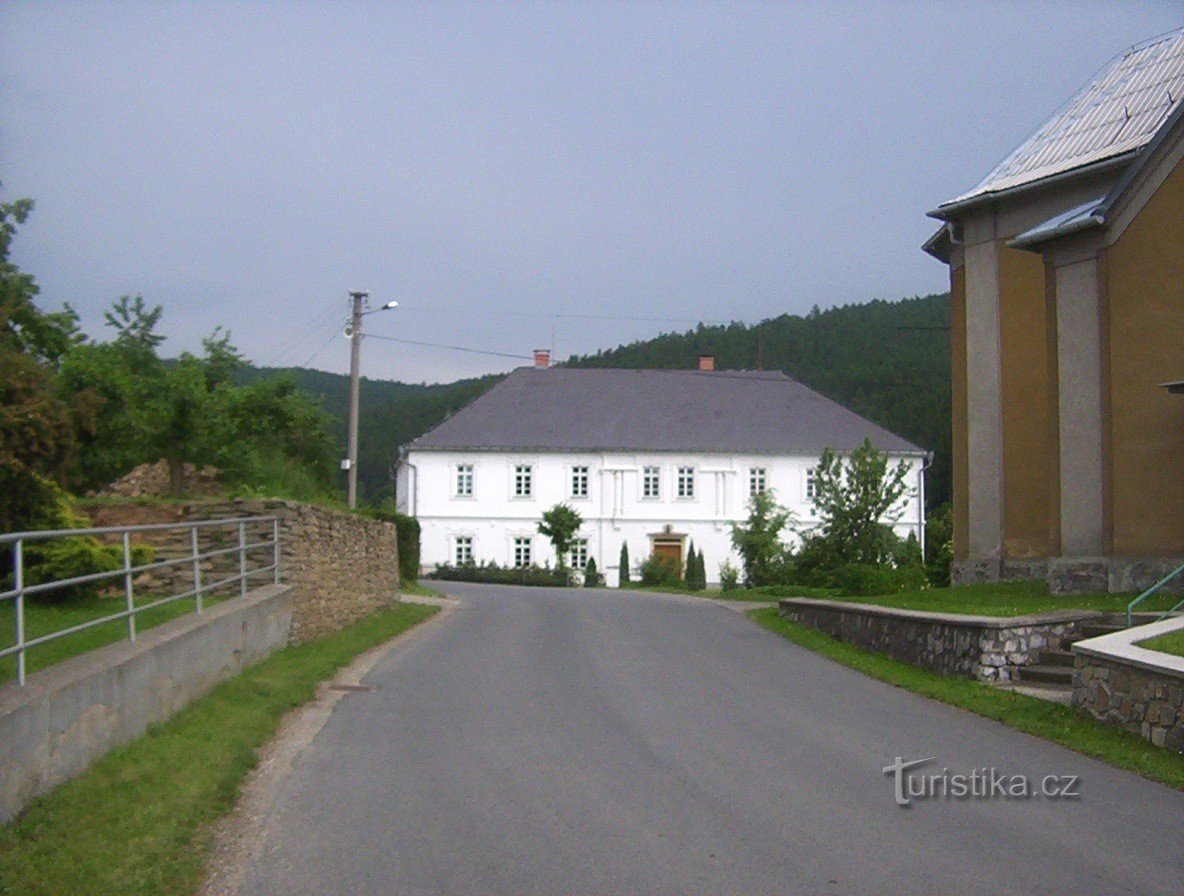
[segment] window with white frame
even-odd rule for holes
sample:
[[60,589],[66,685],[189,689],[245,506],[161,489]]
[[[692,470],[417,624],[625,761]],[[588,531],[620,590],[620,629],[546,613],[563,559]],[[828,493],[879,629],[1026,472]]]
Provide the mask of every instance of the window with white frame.
[[580,465],[571,467],[571,496],[574,498],[586,498],[589,494],[589,467]]
[[514,476],[514,496],[520,498],[528,498],[532,496],[533,492],[533,470],[531,465],[523,464],[515,465]]
[[766,489],[766,468],[760,467],[749,468],[749,494],[752,496],[765,493]]
[[694,498],[695,492],[695,472],[693,467],[679,467],[677,473],[677,487],[676,494],[679,499],[689,499]]
[[660,468],[656,466],[647,466],[643,468],[642,485],[642,497],[645,499],[660,499]]
[[528,536],[526,537],[515,537],[513,544],[513,556],[514,566],[517,568],[529,567],[532,563],[532,538]]
[[456,536],[454,540],[454,557],[455,565],[460,566],[473,563],[473,536]]
[[455,474],[455,495],[458,497],[472,497],[473,493],[473,464],[457,464]]
[[577,538],[572,541],[569,551],[569,564],[572,569],[582,570],[586,567],[588,560],[588,539],[584,538]]
[[805,498],[812,501],[816,495],[817,489],[816,468],[812,467],[806,470],[805,479]]

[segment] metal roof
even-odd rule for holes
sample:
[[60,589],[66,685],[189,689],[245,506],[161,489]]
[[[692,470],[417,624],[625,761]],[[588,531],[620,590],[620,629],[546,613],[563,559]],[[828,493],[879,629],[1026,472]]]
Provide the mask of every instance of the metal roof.
[[1160,36],[1123,52],[1104,67],[1096,77],[1029,138],[1002,161],[972,190],[943,204],[931,214],[940,217],[955,208],[992,195],[1017,189],[1046,179],[1136,153],[1152,139],[1172,113],[1184,100],[1184,27]]
[[855,449],[868,437],[879,450],[920,455],[925,451],[779,372],[670,370],[631,370],[600,368],[525,368],[520,368],[444,422],[411,443],[410,450],[594,451],[664,451],[790,455],[817,455],[827,446],[841,453]]

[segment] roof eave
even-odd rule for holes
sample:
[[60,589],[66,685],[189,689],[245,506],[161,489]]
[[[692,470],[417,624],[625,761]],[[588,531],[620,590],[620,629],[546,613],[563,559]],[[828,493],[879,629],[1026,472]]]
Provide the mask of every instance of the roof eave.
[[967,210],[986,203],[1003,199],[1009,199],[1035,189],[1053,185],[1090,174],[1100,173],[1110,169],[1120,167],[1138,156],[1142,149],[1134,150],[1001,190],[981,193],[963,199],[950,201],[927,213],[928,216],[938,220],[950,222],[954,221]]
[[1096,213],[1081,218],[1077,218],[1044,232],[1028,235],[1021,235],[1007,242],[1008,247],[1038,251],[1037,247],[1055,239],[1077,233],[1105,226],[1106,220],[1103,215]]
[[949,226],[948,222],[923,243],[922,250],[944,264],[949,264],[952,255],[953,239],[949,231]]

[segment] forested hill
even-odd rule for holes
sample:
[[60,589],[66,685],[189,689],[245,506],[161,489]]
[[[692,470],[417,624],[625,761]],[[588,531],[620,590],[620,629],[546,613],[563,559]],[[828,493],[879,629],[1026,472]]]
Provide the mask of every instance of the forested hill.
[[[755,325],[704,326],[568,360],[568,366],[691,369],[701,353],[715,355],[717,369],[778,369],[896,433],[936,453],[927,481],[929,506],[949,500],[950,492],[949,296],[942,294],[890,302],[880,301],[813,312],[805,316],[784,315]],[[393,494],[390,475],[399,445],[407,443],[492,386],[501,377],[495,375],[438,385],[419,385],[366,379],[362,380],[359,476],[361,495],[376,502]],[[320,399],[324,407],[342,423],[337,428],[343,447],[348,405],[348,379],[341,375],[306,369],[293,369],[299,386]],[[273,373],[274,369],[248,371],[250,377]]]

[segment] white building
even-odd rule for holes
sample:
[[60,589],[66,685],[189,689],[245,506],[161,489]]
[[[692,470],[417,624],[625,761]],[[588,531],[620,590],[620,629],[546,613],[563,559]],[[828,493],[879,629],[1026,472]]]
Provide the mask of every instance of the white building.
[[628,543],[634,577],[641,562],[655,553],[685,558],[690,542],[705,553],[708,580],[716,583],[722,561],[741,564],[731,545],[731,524],[747,517],[749,496],[757,490],[771,490],[799,524],[812,524],[811,473],[824,447],[845,454],[869,438],[878,449],[910,464],[910,490],[895,528],[904,537],[911,531],[923,542],[923,469],[926,452],[778,372],[714,371],[708,358],[691,371],[551,368],[544,360],[534,368],[518,368],[491,390],[410,444],[398,469],[399,510],[418,518],[421,526],[421,561],[426,571],[442,563],[495,562],[502,566],[556,563],[551,543],[536,530],[543,512],[562,501],[577,510],[584,520],[569,564],[579,569],[590,556],[611,585],[617,582],[621,543]]

